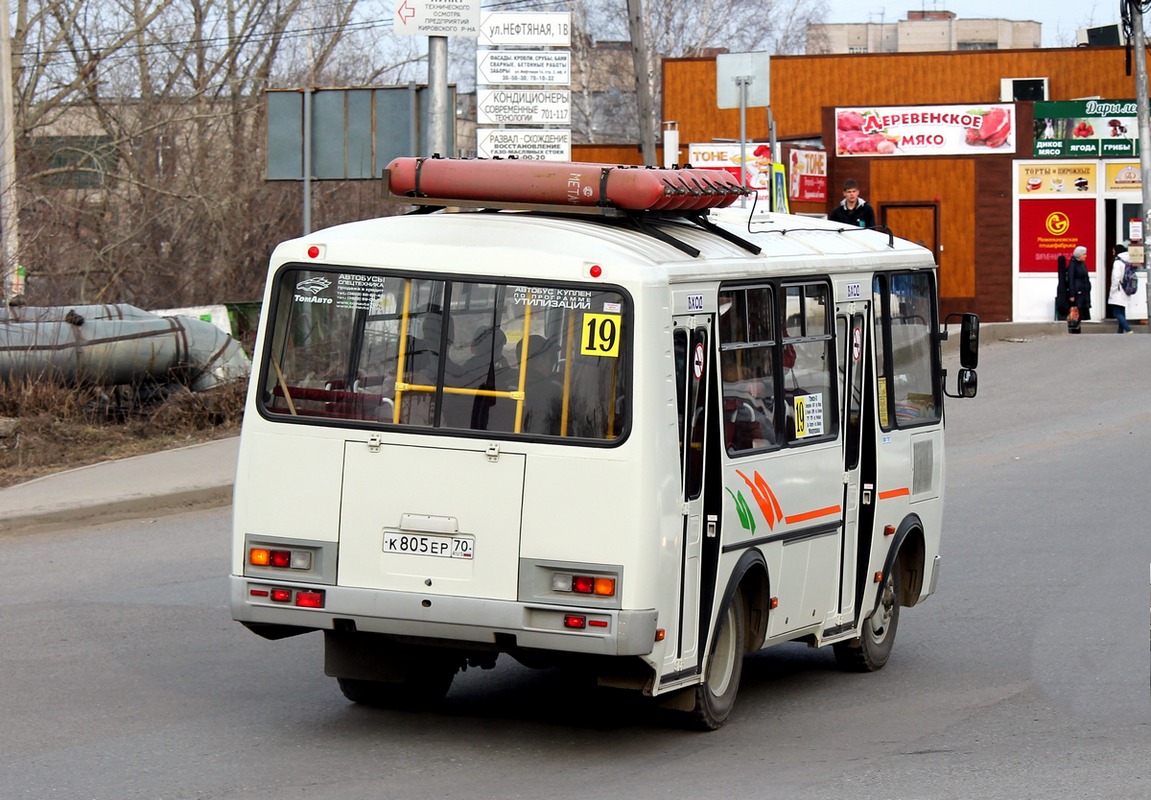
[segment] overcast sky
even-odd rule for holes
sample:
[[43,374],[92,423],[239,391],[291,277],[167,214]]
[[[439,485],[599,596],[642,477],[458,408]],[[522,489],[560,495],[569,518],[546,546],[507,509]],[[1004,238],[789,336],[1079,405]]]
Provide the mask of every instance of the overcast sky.
[[899,2],[881,2],[877,0],[826,0],[829,10],[828,23],[855,22],[896,22],[906,19],[908,10],[946,10],[954,12],[959,18],[1000,18],[1036,21],[1042,23],[1042,43],[1044,47],[1074,46],[1076,28],[1119,23],[1119,0],[1032,0],[1008,3],[1001,0],[903,0]]

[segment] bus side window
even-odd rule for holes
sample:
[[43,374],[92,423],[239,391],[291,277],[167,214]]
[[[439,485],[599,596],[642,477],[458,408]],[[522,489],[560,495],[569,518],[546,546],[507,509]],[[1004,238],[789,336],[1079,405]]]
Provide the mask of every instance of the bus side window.
[[732,455],[771,447],[777,444],[773,330],[773,296],[770,287],[733,288],[721,289],[719,302],[720,374],[722,385],[721,415],[726,451]]
[[875,303],[878,369],[881,402],[880,419],[883,427],[903,427],[939,421],[940,395],[939,370],[935,362],[933,331],[937,329],[932,276],[927,273],[895,273],[884,279],[877,276],[875,283],[877,297]]
[[785,326],[782,334],[783,340],[784,394],[787,407],[786,432],[787,440],[794,443],[835,434],[838,426],[834,400],[832,334],[829,318],[830,310],[830,294],[828,284],[820,282],[785,286]]

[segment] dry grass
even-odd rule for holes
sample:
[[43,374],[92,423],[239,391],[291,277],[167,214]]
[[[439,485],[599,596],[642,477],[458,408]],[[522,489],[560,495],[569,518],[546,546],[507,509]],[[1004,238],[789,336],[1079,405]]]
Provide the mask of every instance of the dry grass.
[[98,462],[164,450],[236,435],[243,415],[245,385],[242,381],[201,393],[156,386],[135,388],[65,387],[57,384],[27,380],[13,383],[0,383],[0,487],[8,486],[48,474]]

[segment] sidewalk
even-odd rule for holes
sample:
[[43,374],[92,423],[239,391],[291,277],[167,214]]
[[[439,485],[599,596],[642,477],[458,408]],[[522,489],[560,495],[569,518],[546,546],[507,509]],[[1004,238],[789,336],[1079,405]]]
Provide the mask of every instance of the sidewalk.
[[0,537],[13,533],[62,528],[122,519],[155,516],[202,507],[220,507],[230,504],[238,451],[238,438],[234,437],[203,444],[91,465],[47,476],[0,490]]
[[[197,508],[220,507],[230,504],[238,450],[237,437],[204,444],[93,465],[51,475],[0,490],[0,535],[68,527],[120,519],[154,516]],[[981,325],[981,346],[997,341],[1052,335],[1067,336],[1065,323],[993,323]],[[1084,333],[1115,333],[1114,320],[1084,323]],[[949,353],[957,346],[957,325],[955,333],[943,347]],[[1136,333],[1149,333],[1151,326],[1134,325]]]

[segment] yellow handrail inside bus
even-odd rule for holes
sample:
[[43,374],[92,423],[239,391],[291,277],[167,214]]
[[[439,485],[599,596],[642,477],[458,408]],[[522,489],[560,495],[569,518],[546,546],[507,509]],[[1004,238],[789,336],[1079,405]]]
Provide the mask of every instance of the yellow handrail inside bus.
[[568,432],[571,382],[571,373],[573,361],[572,354],[572,347],[574,335],[575,314],[569,311],[568,318],[568,325],[566,334],[563,391],[560,432],[560,436],[567,436]]
[[405,280],[403,302],[401,316],[401,324],[398,355],[397,374],[394,390],[393,424],[399,424],[402,410],[402,395],[405,390],[417,390],[402,382],[405,367],[407,336],[409,319],[411,288],[411,278]]
[[523,330],[521,334],[519,373],[517,383],[517,389],[514,395],[517,404],[514,418],[513,433],[520,433],[522,429],[522,419],[524,404],[527,369],[527,361],[529,354],[530,327],[532,294],[529,290],[524,310]]

